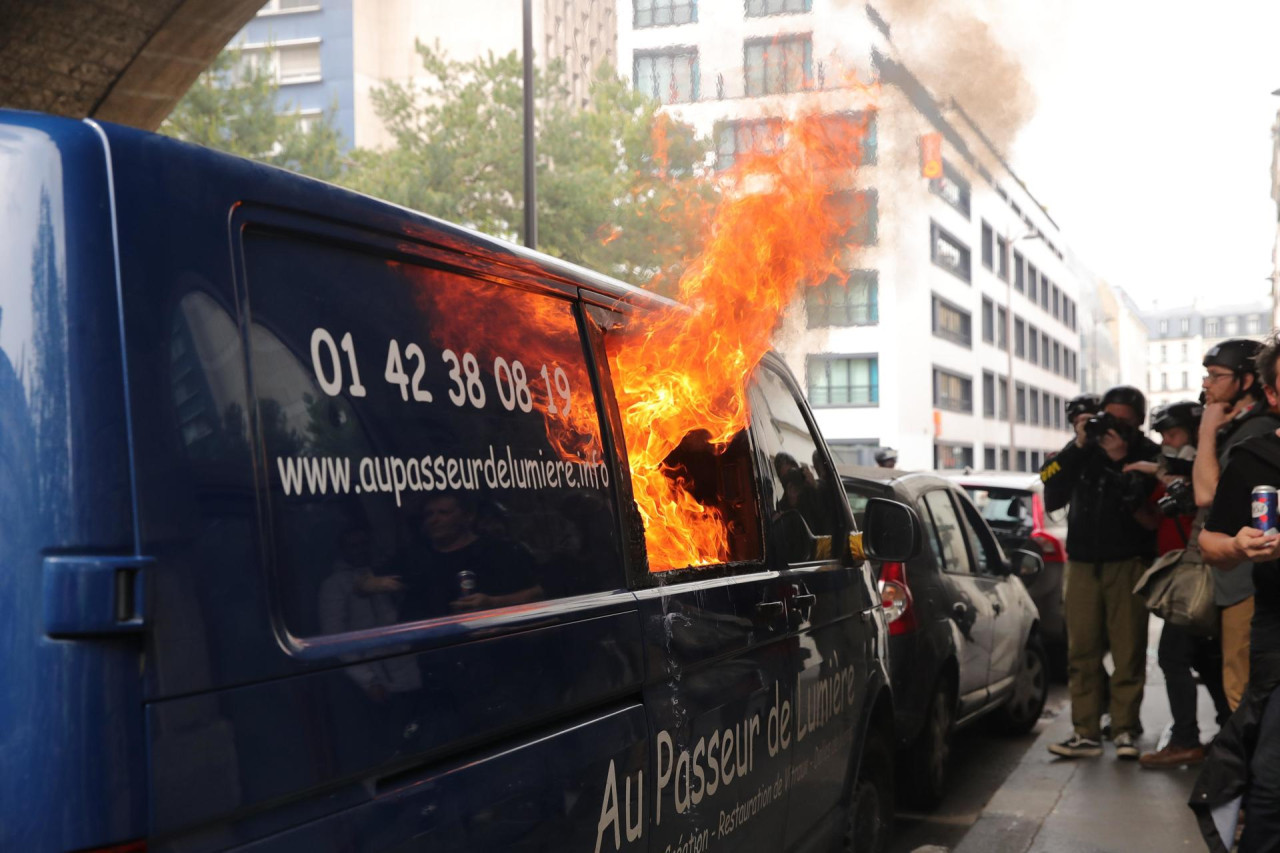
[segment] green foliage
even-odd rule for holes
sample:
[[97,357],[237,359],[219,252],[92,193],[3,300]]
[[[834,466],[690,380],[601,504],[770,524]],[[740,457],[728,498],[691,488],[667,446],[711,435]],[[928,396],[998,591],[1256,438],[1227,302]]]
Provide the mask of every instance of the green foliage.
[[[717,193],[704,167],[710,143],[658,113],[658,104],[634,91],[606,67],[597,72],[587,105],[570,105],[562,66],[554,65],[536,78],[538,250],[639,283],[667,282],[697,250],[707,212]],[[367,193],[511,240],[520,240],[523,225],[522,120],[522,70],[519,55],[487,56],[465,62],[450,60],[441,52],[418,43],[428,83],[419,86],[388,83],[372,92],[375,109],[397,144],[388,152],[356,151],[343,183]]]
[[260,63],[244,61],[238,48],[221,52],[213,63],[197,80],[160,127],[163,134],[322,179],[335,180],[341,172],[343,165],[340,149],[340,135],[328,113],[319,117],[309,130],[304,130],[290,111],[276,112],[278,86],[269,69]]

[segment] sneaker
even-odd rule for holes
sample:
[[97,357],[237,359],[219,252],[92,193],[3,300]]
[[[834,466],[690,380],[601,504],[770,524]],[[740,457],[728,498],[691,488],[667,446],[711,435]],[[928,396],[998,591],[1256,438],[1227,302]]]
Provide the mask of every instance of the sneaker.
[[1140,751],[1135,742],[1133,735],[1128,732],[1121,732],[1115,736],[1114,741],[1117,758],[1128,759],[1132,760],[1140,758]]
[[1083,737],[1078,734],[1074,734],[1063,742],[1049,745],[1048,750],[1055,755],[1069,758],[1088,757],[1096,757],[1102,755],[1103,749],[1100,740]]
[[1158,751],[1142,754],[1139,759],[1140,765],[1145,768],[1154,769],[1177,767],[1201,763],[1205,757],[1205,750],[1204,746],[1182,747],[1171,743]]

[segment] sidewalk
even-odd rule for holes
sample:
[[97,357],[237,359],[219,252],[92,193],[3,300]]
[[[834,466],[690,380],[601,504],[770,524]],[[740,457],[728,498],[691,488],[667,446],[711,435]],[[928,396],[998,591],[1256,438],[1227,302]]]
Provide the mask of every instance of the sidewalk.
[[[1198,768],[1153,771],[1142,769],[1136,761],[1117,761],[1109,741],[1101,759],[1062,760],[1046,752],[1049,744],[1066,739],[1071,733],[1069,707],[1065,707],[1044,729],[1016,768],[984,808],[981,816],[954,849],[954,853],[1163,853],[1206,850],[1191,811],[1186,805]],[[1161,623],[1153,618],[1149,644],[1147,686],[1141,715],[1145,732],[1139,744],[1144,751],[1151,750],[1171,718],[1163,678],[1155,657]],[[1204,689],[1200,691],[1199,718],[1202,740],[1206,741],[1217,731],[1212,703]]]

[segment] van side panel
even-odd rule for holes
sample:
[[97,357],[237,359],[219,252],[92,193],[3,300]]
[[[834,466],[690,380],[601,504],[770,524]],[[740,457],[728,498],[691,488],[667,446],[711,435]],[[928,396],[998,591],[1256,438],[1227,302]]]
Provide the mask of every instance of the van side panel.
[[[0,695],[0,850],[38,851],[78,849],[142,836],[146,825],[145,755],[141,694],[142,646],[136,634],[75,636],[78,615],[103,602],[46,596],[47,557],[59,557],[74,589],[80,570],[94,564],[86,558],[133,555],[132,507],[117,294],[106,161],[101,140],[92,126],[71,120],[0,110],[0,580],[0,653],[6,687]],[[49,637],[45,609],[62,613],[64,635]]]

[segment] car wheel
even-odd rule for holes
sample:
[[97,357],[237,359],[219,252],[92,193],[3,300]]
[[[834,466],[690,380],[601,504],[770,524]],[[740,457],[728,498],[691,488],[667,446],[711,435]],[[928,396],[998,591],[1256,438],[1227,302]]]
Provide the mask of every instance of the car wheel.
[[1025,734],[1033,728],[1038,720],[1046,702],[1049,688],[1049,664],[1047,655],[1041,642],[1038,638],[1032,636],[1024,650],[1019,670],[1015,677],[1013,691],[1008,701],[998,712],[998,724],[1003,731],[1012,734]]
[[949,679],[944,676],[938,681],[928,707],[923,727],[906,754],[906,772],[903,776],[900,791],[903,798],[918,808],[931,809],[937,806],[944,794],[949,761],[954,714],[954,701]]
[[841,849],[847,853],[886,853],[891,839],[894,814],[894,794],[892,749],[887,735],[874,727],[867,735],[859,770],[850,798]]

